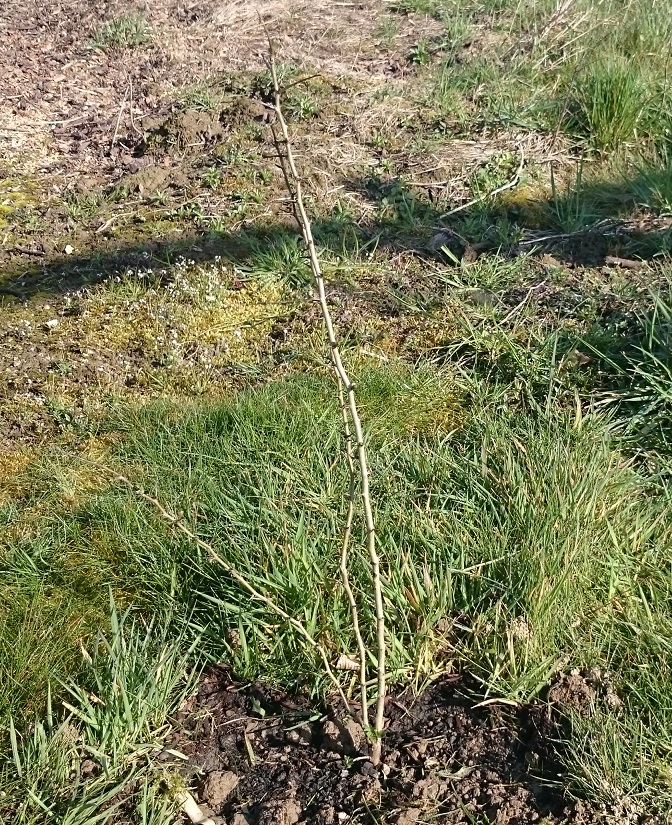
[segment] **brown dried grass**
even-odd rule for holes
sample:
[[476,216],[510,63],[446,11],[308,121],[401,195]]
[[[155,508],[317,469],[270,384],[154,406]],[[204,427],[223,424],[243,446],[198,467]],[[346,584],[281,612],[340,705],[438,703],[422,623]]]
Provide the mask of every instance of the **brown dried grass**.
[[273,40],[279,59],[299,64],[304,64],[336,74],[364,72],[369,75],[372,63],[377,63],[373,42],[373,35],[385,7],[379,0],[366,0],[357,3],[341,2],[322,4],[304,0],[229,0],[215,4],[210,16],[211,24],[222,33],[222,53],[227,53],[237,65],[252,60],[259,62],[259,54],[267,51],[268,37]]
[[314,9],[316,4],[310,0],[228,0],[228,2],[218,3],[213,10],[211,17],[213,23],[219,26],[235,28],[237,34],[242,34],[257,30],[261,27],[266,26],[271,30],[294,15],[309,16]]

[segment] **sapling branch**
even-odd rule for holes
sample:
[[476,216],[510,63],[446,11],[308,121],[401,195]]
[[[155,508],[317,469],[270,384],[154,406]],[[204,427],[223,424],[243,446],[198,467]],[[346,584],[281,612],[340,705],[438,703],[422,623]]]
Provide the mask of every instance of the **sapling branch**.
[[206,553],[210,560],[222,567],[230,577],[254,599],[262,603],[272,612],[292,626],[307,643],[311,647],[317,652],[324,666],[326,674],[334,685],[348,712],[351,713],[349,703],[340,683],[332,668],[326,651],[322,645],[314,639],[304,625],[286,612],[283,608],[270,598],[259,591],[235,568],[217,553],[213,546],[194,533],[179,516],[169,511],[157,498],[150,495],[125,476],[114,472],[108,467],[98,462],[86,459],[87,463],[91,464],[109,473],[113,473],[115,480],[122,483],[152,506],[161,519],[185,536]]
[[342,583],[349,605],[354,634],[358,648],[359,658],[359,671],[361,698],[361,721],[365,731],[369,729],[366,660],[367,656],[365,643],[360,630],[358,607],[350,582],[348,563],[348,552],[355,510],[356,480],[355,460],[352,453],[352,437],[347,406],[345,401],[342,382],[339,380],[339,399],[344,429],[348,470],[349,474],[348,507],[345,525],[339,566]]

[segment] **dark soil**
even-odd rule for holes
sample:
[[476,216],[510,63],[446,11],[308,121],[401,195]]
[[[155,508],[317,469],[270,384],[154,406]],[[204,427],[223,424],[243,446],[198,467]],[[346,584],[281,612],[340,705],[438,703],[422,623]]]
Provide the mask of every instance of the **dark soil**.
[[240,687],[221,669],[212,669],[203,680],[197,693],[178,714],[178,727],[168,746],[189,758],[181,767],[204,810],[218,823],[245,825],[311,823],[318,825],[345,822],[402,824],[435,821],[454,823],[490,822],[505,825],[539,822],[596,822],[600,816],[582,803],[570,800],[559,788],[559,766],[553,757],[552,742],[559,734],[546,705],[514,706],[495,702],[480,707],[466,697],[464,684],[457,678],[443,678],[419,696],[407,691],[389,698],[382,765],[375,768],[367,758],[362,728],[334,710],[315,708],[309,702],[260,685]]

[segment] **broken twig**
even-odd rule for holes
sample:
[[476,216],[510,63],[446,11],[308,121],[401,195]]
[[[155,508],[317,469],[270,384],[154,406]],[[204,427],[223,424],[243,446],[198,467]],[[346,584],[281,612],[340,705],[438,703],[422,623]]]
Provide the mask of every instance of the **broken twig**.
[[468,208],[484,201],[502,192],[512,188],[519,184],[525,160],[523,149],[519,147],[520,161],[517,170],[513,178],[503,185],[495,189],[456,207],[439,216],[440,221]]

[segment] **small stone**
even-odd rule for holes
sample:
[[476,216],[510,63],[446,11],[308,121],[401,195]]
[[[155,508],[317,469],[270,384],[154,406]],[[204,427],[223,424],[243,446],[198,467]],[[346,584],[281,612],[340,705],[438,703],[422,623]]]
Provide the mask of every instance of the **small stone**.
[[417,782],[412,791],[414,797],[431,801],[437,800],[441,795],[443,791],[442,783],[432,776]]
[[86,759],[81,762],[80,769],[81,776],[87,778],[98,772],[98,767],[94,760]]
[[334,807],[330,806],[325,806],[320,809],[317,816],[316,821],[320,822],[329,823],[334,823],[336,816],[336,812]]
[[288,731],[285,734],[285,740],[294,745],[308,746],[312,743],[313,733],[312,729],[310,725],[303,725]]
[[64,249],[64,253],[68,255],[69,255],[73,254],[75,250],[73,246],[69,244],[67,244]]
[[156,759],[159,761],[168,761],[174,758],[172,754],[167,750],[162,750],[157,754]]
[[360,771],[362,775],[374,778],[378,778],[378,772],[373,763],[367,760],[362,762],[360,767]]
[[301,818],[301,809],[297,802],[291,797],[283,800],[275,800],[264,806],[261,821],[266,822],[271,822],[275,825],[297,825]]
[[609,690],[605,695],[605,702],[607,706],[610,710],[620,710],[623,704],[620,698],[613,690]]
[[226,640],[227,644],[234,649],[238,649],[240,646],[240,634],[238,630],[231,627],[226,633]]
[[323,734],[326,739],[337,740],[339,734],[339,730],[337,725],[333,721],[329,720],[324,723],[323,728]]
[[354,747],[359,753],[366,749],[366,735],[361,725],[351,718],[348,718],[345,723],[345,728],[350,737],[351,740]]
[[284,820],[283,825],[295,825],[300,821],[301,809],[294,800],[288,800],[284,808]]
[[365,781],[361,790],[361,801],[366,807],[370,804],[375,806],[379,805],[382,797],[382,787],[380,781],[376,778],[370,778]]
[[56,328],[59,324],[59,323],[58,319],[51,319],[45,323],[46,328],[51,330],[52,329]]
[[467,300],[472,304],[476,306],[490,307],[496,305],[498,301],[497,295],[489,289],[472,288],[467,295]]
[[353,718],[349,718],[341,724],[330,720],[324,723],[322,744],[325,749],[336,753],[354,756],[366,751],[366,736],[362,727]]
[[454,235],[441,231],[439,231],[430,238],[427,243],[427,248],[433,252],[440,252],[444,246],[449,248],[454,242]]
[[462,257],[462,263],[465,264],[473,263],[478,257],[478,252],[476,248],[470,244],[466,244]]

